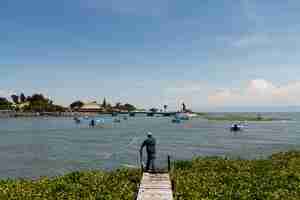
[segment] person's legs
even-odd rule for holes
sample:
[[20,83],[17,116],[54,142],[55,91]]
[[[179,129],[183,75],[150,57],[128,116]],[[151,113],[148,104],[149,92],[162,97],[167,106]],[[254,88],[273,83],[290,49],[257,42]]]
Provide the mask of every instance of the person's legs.
[[146,167],[146,171],[149,171],[151,159],[148,155],[147,160]]
[[151,169],[154,173],[155,171],[155,160],[154,156],[151,160]]

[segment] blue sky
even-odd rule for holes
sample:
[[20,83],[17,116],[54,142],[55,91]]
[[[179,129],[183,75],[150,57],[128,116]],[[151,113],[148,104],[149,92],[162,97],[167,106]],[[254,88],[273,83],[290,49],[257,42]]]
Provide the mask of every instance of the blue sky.
[[105,97],[112,102],[130,102],[142,107],[160,106],[167,103],[173,109],[183,100],[196,110],[209,110],[217,107],[238,106],[289,106],[300,105],[300,77],[300,23],[300,2],[296,0],[226,0],[222,1],[196,0],[183,1],[177,0],[109,0],[54,0],[50,1],[30,0],[26,1],[8,0],[0,0],[0,95],[5,96],[22,91],[29,95],[35,92],[45,93],[57,103],[67,105],[75,100],[81,99],[85,101],[101,100]]

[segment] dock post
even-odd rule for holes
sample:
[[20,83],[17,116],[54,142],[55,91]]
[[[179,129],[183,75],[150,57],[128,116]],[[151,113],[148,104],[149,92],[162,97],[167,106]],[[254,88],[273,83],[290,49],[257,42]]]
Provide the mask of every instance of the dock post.
[[168,155],[168,172],[172,171],[171,170],[171,166],[170,155]]

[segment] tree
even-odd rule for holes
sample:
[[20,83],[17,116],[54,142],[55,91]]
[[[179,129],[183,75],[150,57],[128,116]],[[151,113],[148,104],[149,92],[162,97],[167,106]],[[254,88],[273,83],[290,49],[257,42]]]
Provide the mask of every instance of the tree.
[[27,99],[26,99],[29,104],[29,105],[23,107],[24,112],[25,111],[36,112],[52,112],[63,111],[64,109],[63,107],[53,104],[53,101],[48,98],[44,97],[44,95],[42,94],[33,94],[32,96],[28,96]]
[[107,104],[106,101],[105,97],[102,103],[102,107],[105,108],[106,108]]
[[119,102],[117,102],[115,106],[115,108],[120,109],[121,107],[121,103]]
[[105,108],[106,111],[109,112],[113,112],[113,108],[110,103],[107,103],[107,104]]
[[70,105],[71,110],[72,109],[79,109],[84,105],[83,102],[79,101],[76,101],[74,102]]
[[29,102],[31,101],[31,96],[27,96],[26,100]]
[[3,105],[9,103],[9,102],[6,98],[2,97],[0,97],[0,105]]
[[12,109],[12,103],[7,100],[6,98],[2,97],[0,97],[0,110],[3,110]]
[[12,99],[15,104],[19,104],[19,96],[18,96],[14,94],[12,95],[11,96]]
[[26,101],[26,98],[24,94],[22,92],[20,95],[20,102],[23,103]]
[[123,105],[123,109],[129,111],[130,112],[136,110],[136,107],[130,104],[127,103]]
[[37,101],[46,102],[48,103],[50,100],[46,98],[41,94],[33,94],[30,99],[31,102]]

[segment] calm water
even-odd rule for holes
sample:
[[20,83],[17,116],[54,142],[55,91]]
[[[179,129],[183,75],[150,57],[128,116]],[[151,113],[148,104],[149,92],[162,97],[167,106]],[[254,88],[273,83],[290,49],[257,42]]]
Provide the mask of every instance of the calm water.
[[138,166],[138,148],[145,137],[147,131],[151,131],[157,139],[158,145],[159,166],[165,165],[166,156],[170,154],[173,159],[189,159],[195,156],[224,156],[250,158],[258,158],[265,157],[275,152],[295,149],[300,150],[300,113],[295,113],[268,114],[271,115],[294,119],[292,121],[268,122],[250,122],[245,131],[238,133],[231,133],[228,129],[230,122],[212,122],[202,119],[194,119],[181,124],[172,124],[170,118],[155,117],[151,118],[141,117],[136,117],[113,124],[107,119],[108,126],[102,129],[98,128],[92,129],[87,128],[87,124],[76,125],[71,118],[34,118],[0,119],[0,177],[3,178],[51,176],[63,174],[70,171],[85,169],[111,169],[126,165]]

